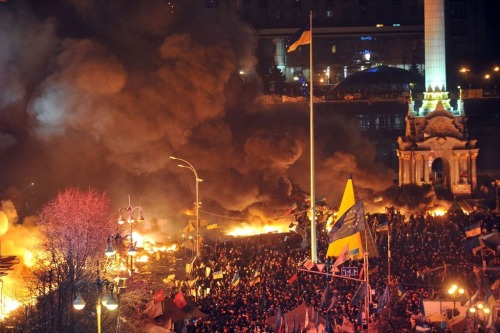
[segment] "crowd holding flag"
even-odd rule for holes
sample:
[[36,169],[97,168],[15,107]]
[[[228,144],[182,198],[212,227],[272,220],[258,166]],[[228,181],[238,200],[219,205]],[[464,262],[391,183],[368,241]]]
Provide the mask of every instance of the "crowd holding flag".
[[237,286],[240,282],[240,277],[239,272],[236,272],[231,282],[231,283],[233,286]]
[[296,281],[298,280],[298,276],[296,272],[295,274],[290,277],[287,281],[288,284],[292,284]]
[[223,272],[222,270],[218,270],[220,271],[213,272],[213,279],[215,280],[224,278],[223,277]]
[[173,301],[178,308],[181,309],[185,308],[187,306],[187,302],[182,292],[180,291],[179,291],[174,298],[174,300]]
[[338,266],[351,259],[350,257],[349,250],[349,245],[347,242],[344,247],[342,251],[338,257],[337,258],[331,270],[331,272],[333,272],[334,273],[339,271]]
[[260,273],[258,269],[256,268],[253,273],[251,278],[250,279],[249,284],[250,286],[254,286],[256,284],[261,282],[260,277]]
[[367,290],[367,286],[366,282],[363,282],[358,288],[352,298],[350,303],[352,307],[353,306],[357,305],[357,304],[365,299]]
[[343,319],[341,329],[342,332],[350,333],[354,333],[354,324],[351,322],[350,322],[348,318],[344,316]]
[[324,308],[328,305],[331,300],[332,296],[330,288],[330,283],[327,283],[321,299],[320,308]]
[[327,256],[340,256],[345,245],[349,244],[351,258],[355,257],[358,258],[362,258],[364,254],[362,243],[361,231],[365,230],[365,217],[364,213],[363,200],[361,200],[356,203],[346,212],[342,215],[329,232],[329,242],[330,244],[327,252]]
[[465,233],[467,238],[474,237],[481,235],[481,223],[479,222],[477,223],[476,223],[467,227]]
[[311,259],[307,259],[304,264],[305,265],[303,265],[306,269],[311,270],[314,266],[315,265]]
[[398,284],[398,289],[397,294],[398,292],[399,301],[401,301],[407,296],[407,292],[404,287],[400,284]]
[[389,286],[385,286],[387,287],[384,290],[384,291],[378,300],[377,306],[379,309],[383,309],[388,302],[390,301],[390,291]]
[[337,222],[332,228],[329,233],[329,242],[332,243],[339,239],[352,235],[357,232],[361,231],[365,229],[365,217],[364,213],[363,200],[359,200],[345,213],[341,216]]

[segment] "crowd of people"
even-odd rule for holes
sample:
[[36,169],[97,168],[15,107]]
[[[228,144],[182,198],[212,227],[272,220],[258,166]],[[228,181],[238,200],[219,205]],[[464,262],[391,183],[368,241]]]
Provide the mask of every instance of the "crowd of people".
[[[472,250],[466,244],[472,237],[467,237],[465,232],[473,226],[480,225],[482,235],[498,231],[500,220],[500,211],[462,213],[461,209],[450,209],[444,216],[436,216],[430,213],[404,215],[393,209],[387,209],[387,214],[366,214],[365,221],[378,247],[378,256],[369,256],[368,272],[371,298],[369,316],[363,314],[364,299],[359,297],[360,281],[322,273],[329,273],[336,258],[326,258],[329,243],[328,232],[325,227],[317,231],[317,259],[326,266],[320,270],[304,268],[304,263],[310,256],[309,239],[294,232],[266,242],[266,235],[244,239],[237,239],[218,243],[212,252],[195,261],[188,281],[180,286],[179,290],[193,299],[200,310],[209,315],[207,319],[182,322],[182,332],[215,332],[219,333],[266,332],[306,332],[305,324],[315,328],[315,332],[360,332],[376,326],[374,332],[414,332],[422,328],[437,332],[448,332],[438,324],[426,320],[422,303],[422,299],[446,299],[450,283],[457,283],[466,288],[468,294],[482,297],[489,292],[495,294],[497,290],[490,287],[497,279],[496,271],[479,269],[484,265],[493,266],[498,262],[495,251],[485,252]],[[483,332],[491,322],[476,322],[466,316],[467,322],[464,332]],[[306,320],[286,317],[287,313],[297,308],[303,303],[309,309]],[[345,266],[358,267],[359,272],[363,271],[364,260],[355,259],[344,263]],[[391,302],[387,298],[387,290],[391,290]],[[389,228],[377,228],[385,223]]]

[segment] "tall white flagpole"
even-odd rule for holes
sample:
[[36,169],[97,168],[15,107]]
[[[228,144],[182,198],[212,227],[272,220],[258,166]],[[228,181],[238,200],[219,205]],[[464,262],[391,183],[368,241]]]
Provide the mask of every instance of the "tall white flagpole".
[[310,193],[310,202],[311,210],[310,214],[311,226],[311,259],[313,263],[317,263],[317,243],[316,235],[315,190],[314,144],[314,123],[313,100],[313,40],[312,11],[310,11],[310,32],[311,36],[310,45],[310,54],[309,52],[310,60],[310,91],[309,95],[310,113]]

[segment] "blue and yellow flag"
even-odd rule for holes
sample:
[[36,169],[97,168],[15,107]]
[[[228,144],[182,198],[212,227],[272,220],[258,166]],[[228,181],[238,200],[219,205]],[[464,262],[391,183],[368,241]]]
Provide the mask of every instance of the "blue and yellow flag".
[[465,233],[467,238],[479,236],[481,235],[481,223],[477,222],[479,223],[476,223],[467,227],[466,228]]
[[349,256],[353,259],[362,259],[364,255],[363,243],[362,242],[361,234],[362,233],[358,232],[350,236],[335,241],[329,245],[328,250],[326,256],[329,257],[337,257],[341,255],[342,251],[346,244],[349,244]]
[[231,283],[233,286],[237,286],[238,285],[240,281],[240,276],[238,271],[233,278]]
[[217,271],[213,273],[213,279],[215,280],[224,278],[223,277],[223,271],[221,270],[219,271]]
[[290,37],[287,41],[287,52],[289,53],[295,51],[298,46],[303,45],[310,44],[311,42],[312,35],[311,30],[309,25],[307,25],[307,26],[299,30]]
[[337,222],[332,228],[329,233],[329,243],[333,243],[335,241],[352,235],[356,233],[365,229],[365,218],[364,213],[363,200],[359,200],[356,204],[349,209],[345,214],[341,216]]

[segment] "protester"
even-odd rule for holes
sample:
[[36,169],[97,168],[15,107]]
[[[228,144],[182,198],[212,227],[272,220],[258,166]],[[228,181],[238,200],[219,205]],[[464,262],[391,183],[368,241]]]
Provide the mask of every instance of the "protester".
[[[371,301],[378,304],[377,308],[370,307],[370,318],[361,317],[364,298],[358,296],[360,282],[318,273],[318,268],[309,270],[303,266],[311,255],[307,237],[300,242],[295,242],[293,237],[288,237],[277,244],[265,246],[257,239],[233,240],[216,244],[217,252],[196,259],[189,283],[182,284],[180,290],[187,295],[196,295],[196,303],[209,319],[187,321],[182,329],[186,332],[238,333],[243,332],[275,332],[278,325],[270,325],[268,321],[278,315],[282,332],[305,332],[305,324],[314,323],[315,332],[330,331],[340,332],[341,327],[352,324],[353,332],[357,332],[369,323],[381,323],[384,317],[383,310],[388,300],[384,293],[389,285],[398,287],[400,294],[396,310],[391,316],[402,315],[407,332],[415,331],[417,326],[425,323],[421,299],[446,297],[447,289],[452,282],[458,282],[465,287],[470,295],[487,290],[493,282],[476,267],[482,267],[482,258],[465,247],[470,239],[465,235],[468,228],[479,223],[483,235],[499,230],[500,214],[496,211],[485,213],[474,212],[468,215],[459,210],[451,210],[443,216],[412,213],[408,218],[399,212],[389,208],[386,214],[367,214],[366,219],[369,229],[373,232],[380,256],[369,258],[369,281],[374,293]],[[330,272],[336,258],[325,258],[328,247],[328,233],[325,228],[317,231],[318,261],[325,264],[322,272]],[[307,322],[286,318],[286,314],[299,307],[303,302],[311,309],[306,318]],[[351,260],[344,264],[362,271],[363,260]],[[391,280],[388,284],[388,245],[389,233],[391,254]],[[377,232],[377,224],[382,223],[381,218],[389,221],[387,231]],[[496,255],[484,259],[489,263],[497,263]],[[481,326],[469,331],[478,332],[485,329]],[[220,278],[214,278],[214,272],[221,273]],[[441,327],[430,325],[440,333]]]

